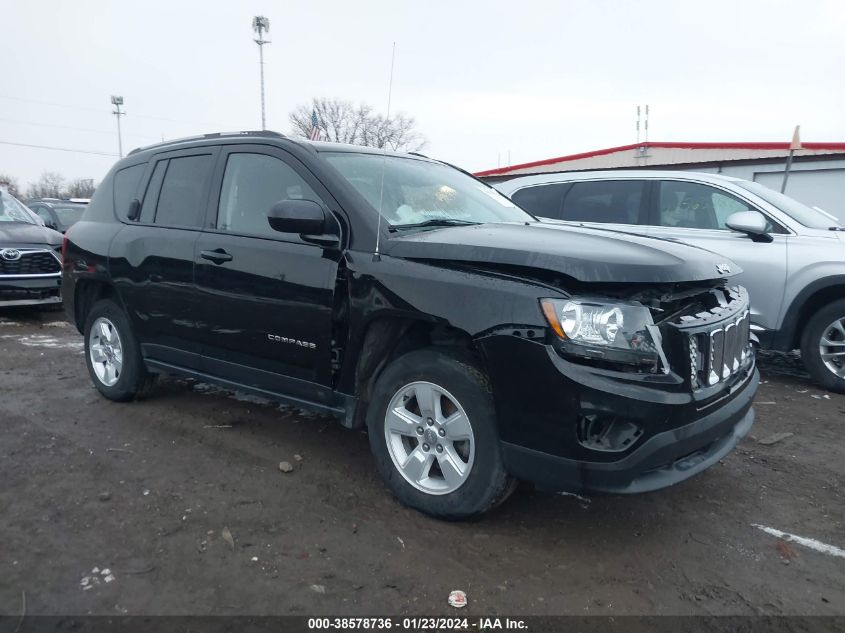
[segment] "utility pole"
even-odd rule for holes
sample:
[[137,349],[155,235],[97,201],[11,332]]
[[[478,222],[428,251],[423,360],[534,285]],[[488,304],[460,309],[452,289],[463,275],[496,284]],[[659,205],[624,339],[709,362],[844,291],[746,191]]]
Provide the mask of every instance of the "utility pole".
[[784,176],[781,187],[780,192],[784,193],[786,188],[793,160],[794,152],[797,150],[803,149],[800,139],[800,125],[795,127],[795,128],[792,140],[789,147],[789,151],[785,167]]
[[265,98],[264,75],[264,63],[263,46],[272,42],[264,39],[264,31],[269,32],[270,24],[269,19],[263,16],[257,16],[253,18],[252,25],[254,31],[258,34],[258,38],[253,41],[259,46],[260,68],[260,87],[261,109],[261,126],[262,130],[266,130]]
[[112,95],[111,98],[111,102],[115,107],[113,113],[116,117],[117,121],[118,143],[119,147],[119,156],[123,158],[121,128],[120,117],[127,113],[121,111],[121,107],[124,103],[123,97]]

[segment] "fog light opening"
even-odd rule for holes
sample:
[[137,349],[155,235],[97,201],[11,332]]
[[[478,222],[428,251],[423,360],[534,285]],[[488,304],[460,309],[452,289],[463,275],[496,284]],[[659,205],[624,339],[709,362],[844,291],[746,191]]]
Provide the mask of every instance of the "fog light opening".
[[611,415],[597,414],[579,415],[577,432],[579,443],[587,449],[606,452],[622,452],[631,447],[643,433],[641,425],[629,419]]

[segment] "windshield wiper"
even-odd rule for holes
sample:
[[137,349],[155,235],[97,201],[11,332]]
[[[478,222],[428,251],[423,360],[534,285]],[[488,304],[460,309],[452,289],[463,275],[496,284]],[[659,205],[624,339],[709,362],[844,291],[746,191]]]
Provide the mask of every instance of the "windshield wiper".
[[417,223],[397,225],[392,225],[389,230],[394,231],[406,229],[444,226],[442,227],[453,226],[478,225],[482,222],[477,222],[457,219],[445,218],[440,218],[438,219],[431,219]]

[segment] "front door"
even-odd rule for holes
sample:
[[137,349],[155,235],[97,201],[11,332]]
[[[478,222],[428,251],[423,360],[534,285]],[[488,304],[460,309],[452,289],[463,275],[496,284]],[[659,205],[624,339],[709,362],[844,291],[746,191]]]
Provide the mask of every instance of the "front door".
[[783,300],[787,270],[787,247],[789,236],[785,229],[770,221],[771,242],[756,242],[746,235],[729,229],[724,222],[735,212],[752,210],[759,211],[749,203],[722,189],[705,184],[678,180],[655,181],[650,232],[654,236],[676,239],[710,250],[736,262],[744,272],[732,278],[730,283],[737,283],[746,287],[750,294],[752,323],[767,329],[776,329]]
[[279,233],[271,228],[266,217],[272,206],[282,199],[311,199],[330,209],[328,194],[302,164],[281,149],[249,145],[224,148],[215,171],[213,197],[207,225],[195,244],[195,278],[198,300],[196,312],[198,332],[202,339],[207,372],[249,386],[307,400],[327,400],[331,398],[332,315],[340,250],[309,243],[296,234]]

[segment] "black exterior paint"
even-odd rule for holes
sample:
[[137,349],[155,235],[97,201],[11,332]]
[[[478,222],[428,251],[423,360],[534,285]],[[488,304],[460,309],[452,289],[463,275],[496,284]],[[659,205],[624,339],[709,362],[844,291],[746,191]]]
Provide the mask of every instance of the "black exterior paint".
[[[92,297],[112,293],[127,310],[150,369],[193,376],[336,414],[348,426],[357,423],[375,374],[418,328],[468,344],[482,359],[492,382],[503,452],[514,474],[558,488],[595,487],[621,490],[654,463],[649,440],[679,429],[677,447],[716,454],[732,442],[714,442],[713,427],[725,436],[745,431],[757,379],[752,359],[733,382],[697,394],[680,374],[650,375],[600,369],[568,361],[559,354],[539,307],[539,299],[613,286],[620,293],[715,279],[723,258],[693,247],[648,237],[620,236],[608,231],[544,225],[538,222],[444,228],[397,234],[378,224],[376,211],[319,155],[321,151],[375,151],[254,134],[169,144],[136,152],[117,164],[98,189],[83,220],[69,230],[63,289],[67,316],[79,326]],[[226,155],[234,151],[258,152],[282,158],[301,175],[321,198],[328,216],[334,219],[337,244],[323,245],[294,234],[260,238],[218,231],[214,227]],[[166,227],[126,219],[127,209],[114,209],[113,173],[130,165],[148,164],[135,196],[142,203],[156,161],[169,156],[211,151],[215,156],[205,214],[198,227]],[[623,454],[598,453],[579,445],[575,433],[577,416],[596,410],[638,419],[647,432]],[[589,464],[621,464],[609,481],[588,477]],[[382,345],[377,358],[368,360],[372,345]],[[677,459],[671,448],[662,449],[661,457]],[[285,337],[302,344],[280,343],[272,337]],[[684,478],[666,475],[663,486]],[[673,362],[683,351],[668,349]],[[549,459],[525,458],[534,451]],[[402,325],[371,329],[386,322]],[[380,253],[374,256],[379,231]]]

